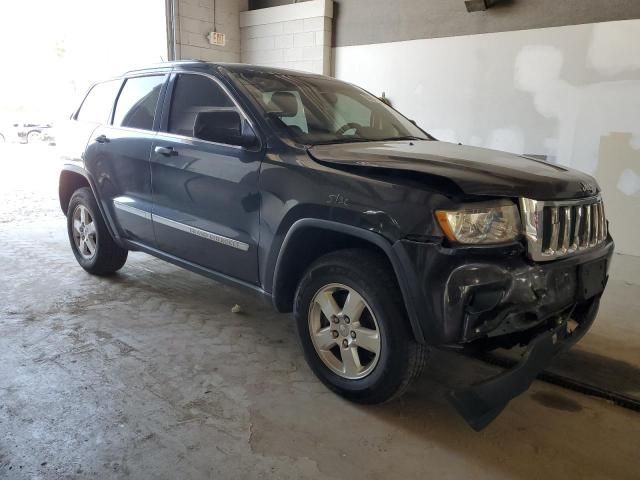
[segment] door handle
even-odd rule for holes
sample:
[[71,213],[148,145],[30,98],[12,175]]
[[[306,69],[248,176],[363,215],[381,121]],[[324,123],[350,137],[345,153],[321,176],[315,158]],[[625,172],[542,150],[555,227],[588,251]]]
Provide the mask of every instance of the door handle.
[[107,135],[102,134],[95,138],[95,141],[102,144],[107,143],[110,141],[108,137],[105,136]]
[[172,147],[157,146],[154,148],[154,152],[165,156],[169,156],[178,155],[178,152]]

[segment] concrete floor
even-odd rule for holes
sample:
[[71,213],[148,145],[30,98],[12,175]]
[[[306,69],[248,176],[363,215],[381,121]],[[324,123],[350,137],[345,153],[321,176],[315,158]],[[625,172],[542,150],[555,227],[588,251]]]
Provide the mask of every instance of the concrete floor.
[[[0,181],[0,478],[279,478],[471,478],[478,479],[599,478],[638,478],[640,415],[599,400],[536,381],[527,393],[513,401],[502,415],[485,431],[475,434],[442,398],[448,387],[494,372],[491,367],[447,354],[434,354],[431,366],[410,393],[395,403],[374,407],[353,406],[327,391],[312,375],[302,357],[291,320],[252,297],[136,252],[119,275],[109,278],[89,277],[76,263],[67,244],[64,219],[57,209],[55,167],[45,150],[14,146],[0,150],[0,159],[22,157]],[[620,280],[614,285],[616,304],[602,310],[628,316],[640,306],[632,280]],[[619,328],[629,340],[618,348],[630,366],[637,356],[638,333],[626,319]],[[609,330],[600,327],[587,337],[601,353],[610,348]],[[235,303],[242,305],[244,314],[230,313]]]

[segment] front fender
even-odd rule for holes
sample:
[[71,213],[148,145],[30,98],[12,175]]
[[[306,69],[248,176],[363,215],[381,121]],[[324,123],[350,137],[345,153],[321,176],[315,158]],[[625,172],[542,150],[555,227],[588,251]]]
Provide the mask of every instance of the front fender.
[[290,274],[284,259],[298,255],[297,251],[299,247],[294,240],[297,234],[307,229],[313,229],[334,232],[352,237],[371,244],[381,251],[388,259],[393,269],[401,292],[412,329],[416,340],[421,343],[425,343],[423,331],[419,321],[419,317],[410,283],[406,277],[401,261],[389,240],[377,233],[350,225],[329,220],[307,218],[298,220],[290,227],[278,252],[271,282],[267,291],[271,291],[274,303],[278,304],[278,299],[284,294],[279,291],[279,286],[285,284],[280,280]]

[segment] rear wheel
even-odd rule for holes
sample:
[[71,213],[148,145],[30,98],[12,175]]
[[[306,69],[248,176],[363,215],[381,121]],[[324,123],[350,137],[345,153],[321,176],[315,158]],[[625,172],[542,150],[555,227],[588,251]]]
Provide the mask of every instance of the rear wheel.
[[77,261],[87,272],[97,275],[105,275],[113,273],[120,269],[126,262],[128,251],[117,245],[111,236],[100,213],[95,199],[91,190],[86,186],[75,191],[71,198],[67,212],[67,224],[70,243]]
[[426,351],[425,347],[416,343],[411,332],[395,277],[389,266],[379,255],[365,250],[354,249],[331,253],[319,259],[308,269],[298,288],[294,311],[299,335],[308,364],[321,381],[335,392],[352,401],[371,404],[384,402],[402,394],[423,368]]

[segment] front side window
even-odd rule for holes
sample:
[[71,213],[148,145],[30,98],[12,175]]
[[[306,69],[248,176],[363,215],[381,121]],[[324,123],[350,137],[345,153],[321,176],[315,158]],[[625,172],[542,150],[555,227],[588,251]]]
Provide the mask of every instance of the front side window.
[[125,84],[118,98],[114,115],[113,124],[117,126],[149,130],[153,129],[153,122],[160,92],[165,79],[165,75],[158,75],[154,76],[136,77],[127,79]]
[[268,122],[277,130],[301,143],[311,145],[315,144],[366,141],[378,141],[408,139],[430,139],[431,137],[400,114],[369,93],[352,85],[332,79],[317,76],[284,72],[268,72],[243,68],[229,67],[225,70],[235,83],[252,97]]
[[210,112],[218,110],[235,110],[235,105],[223,89],[214,81],[201,75],[191,74],[182,74],[178,76],[174,88],[169,119],[168,132],[184,136],[194,136],[194,128],[198,114],[202,112]]
[[121,80],[113,80],[94,85],[85,98],[76,117],[78,121],[97,123],[107,123],[117,94],[121,84]]

